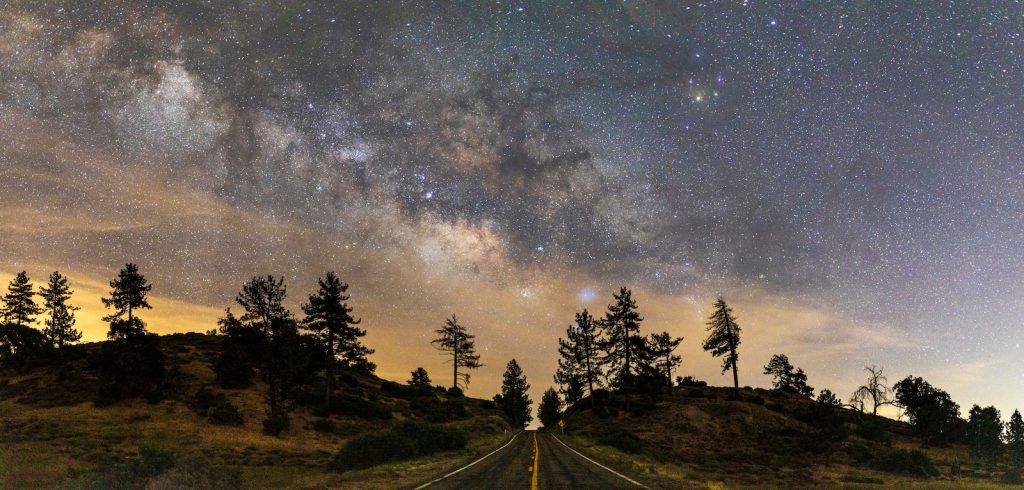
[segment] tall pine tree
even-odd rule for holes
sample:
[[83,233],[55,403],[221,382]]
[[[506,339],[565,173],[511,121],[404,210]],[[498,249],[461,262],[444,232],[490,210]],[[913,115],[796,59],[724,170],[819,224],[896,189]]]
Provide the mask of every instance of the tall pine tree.
[[104,343],[96,363],[100,371],[99,403],[107,403],[127,397],[144,395],[151,401],[158,400],[162,395],[165,379],[164,357],[159,348],[160,338],[155,335],[147,335],[144,322],[137,315],[137,310],[151,308],[146,298],[152,288],[135,264],[129,263],[120,270],[117,278],[109,283],[112,289],[108,298],[101,298],[104,305],[115,310],[103,318],[111,326],[107,337],[114,341]]
[[785,354],[775,354],[764,368],[764,374],[772,376],[773,380],[773,387],[776,389],[796,393],[808,397],[813,397],[813,388],[807,384],[807,376],[801,368],[795,368],[790,362],[788,358]]
[[559,384],[568,404],[574,404],[582,398],[584,386],[590,396],[594,392],[595,386],[600,387],[599,333],[598,325],[585,308],[581,313],[576,314],[575,323],[567,329],[567,340],[559,339],[559,354],[558,369],[555,375],[555,382]]
[[528,395],[529,385],[525,375],[515,359],[511,359],[503,376],[502,393],[496,400],[505,413],[513,427],[524,427],[533,420],[532,413],[532,401]]
[[672,386],[672,378],[673,369],[681,364],[681,356],[674,355],[674,351],[680,344],[684,340],[683,337],[674,338],[667,332],[655,334],[651,334],[649,341],[649,349],[654,360],[656,369],[665,377],[668,387]]
[[333,373],[333,369],[339,356],[347,367],[368,367],[372,365],[366,357],[374,351],[363,346],[359,339],[366,335],[366,331],[355,327],[361,322],[351,316],[352,309],[347,303],[351,296],[347,294],[348,284],[341,281],[334,272],[328,272],[325,277],[319,280],[319,290],[309,297],[309,302],[302,306],[306,316],[302,326],[306,329],[312,331],[321,341],[327,352],[327,362],[325,372],[325,406],[330,407]]
[[246,326],[257,328],[269,337],[274,333],[275,326],[285,324],[276,320],[291,318],[291,313],[282,305],[287,295],[287,289],[284,283],[284,278],[275,278],[272,274],[264,277],[254,277],[248,282],[244,284],[242,290],[236,297],[236,302],[246,311],[239,320]]
[[82,334],[79,330],[75,329],[76,319],[74,314],[79,308],[67,303],[73,292],[69,286],[68,279],[55,270],[50,276],[48,284],[40,289],[39,295],[43,298],[44,310],[48,313],[48,317],[45,321],[44,333],[51,344],[61,351],[67,346],[81,339]]
[[988,464],[994,464],[1003,449],[1003,443],[1002,439],[1004,426],[1001,420],[1000,412],[993,406],[983,408],[975,404],[969,412],[968,428],[968,440],[975,458]]
[[538,408],[538,417],[545,429],[553,431],[561,419],[561,401],[558,394],[552,387],[544,392]]
[[600,322],[603,334],[600,344],[603,354],[601,358],[602,364],[606,367],[605,372],[611,378],[612,384],[629,393],[635,378],[648,365],[649,355],[645,338],[639,334],[640,324],[643,319],[638,313],[636,301],[632,299],[630,290],[621,286],[619,294],[613,294],[616,303],[610,304],[604,318]]
[[110,282],[111,292],[109,298],[101,298],[104,305],[115,310],[112,314],[106,316],[102,319],[110,324],[108,339],[125,339],[131,337],[140,336],[146,333],[144,322],[136,316],[136,311],[140,309],[151,309],[147,297],[152,288],[135,264],[129,262],[121,270],[117,278]]
[[452,355],[453,373],[453,383],[452,388],[468,387],[470,375],[466,370],[479,368],[483,366],[480,362],[480,357],[475,350],[475,336],[468,333],[465,327],[458,323],[457,317],[453,314],[440,329],[434,330],[438,337],[431,342],[437,349]]
[[734,387],[735,394],[739,397],[738,368],[738,354],[737,349],[740,343],[740,328],[732,314],[732,310],[728,307],[723,298],[719,297],[713,306],[715,310],[707,323],[709,335],[703,344],[703,350],[711,352],[714,357],[724,357],[722,367],[722,374],[731,369],[733,371]]
[[1004,437],[1006,441],[1008,454],[1013,465],[1018,468],[1024,465],[1024,421],[1019,410],[1015,410],[1006,425]]
[[34,323],[34,316],[42,312],[41,308],[37,305],[33,298],[35,293],[26,271],[22,271],[12,280],[8,287],[8,291],[3,297],[3,307],[2,312],[5,322],[22,327],[26,327]]

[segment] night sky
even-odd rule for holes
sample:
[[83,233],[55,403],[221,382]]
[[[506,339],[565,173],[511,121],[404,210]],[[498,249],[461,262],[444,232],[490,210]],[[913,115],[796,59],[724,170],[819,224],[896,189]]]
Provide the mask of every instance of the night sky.
[[539,400],[555,369],[558,339],[580,308],[601,314],[620,284],[634,288],[647,333],[664,330],[684,336],[682,373],[725,385],[716,361],[699,349],[711,303],[721,293],[734,308],[745,334],[740,353],[740,385],[768,386],[762,367],[773,353],[785,353],[808,372],[810,384],[848,397],[868,363],[884,366],[891,382],[913,373],[950,392],[962,406],[995,404],[1005,414],[1024,406],[1024,9],[1019,2],[471,2],[299,2],[15,0],[0,4],[0,281],[26,268],[38,286],[54,268],[70,275],[86,340],[104,339],[100,298],[121,265],[133,260],[154,284],[154,309],[143,316],[156,333],[209,330],[245,280],[256,274],[285,275],[294,312],[321,275],[333,269],[348,283],[382,377],[403,381],[416,366],[426,366],[435,382],[450,383],[448,366],[428,340],[453,312],[476,334],[484,367],[474,374],[469,395],[488,398],[497,391],[506,361],[518,358]]

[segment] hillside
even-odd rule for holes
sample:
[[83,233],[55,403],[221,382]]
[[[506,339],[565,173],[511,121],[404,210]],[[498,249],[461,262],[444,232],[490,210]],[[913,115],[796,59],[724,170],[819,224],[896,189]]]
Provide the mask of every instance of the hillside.
[[751,487],[879,487],[908,486],[933,488],[1004,487],[1005,467],[977,465],[966,446],[929,447],[916,438],[907,423],[841,408],[826,407],[804,397],[772,390],[743,388],[739,401],[732,396],[732,389],[709,387],[675,387],[671,393],[657,397],[634,395],[627,413],[623,396],[599,397],[594,410],[586,399],[564,416],[566,441],[597,459],[661,488]]
[[[264,394],[266,387],[258,382],[248,389],[228,390],[217,388],[212,367],[218,356],[222,337],[190,333],[161,336],[161,350],[166,354],[170,386],[161,400],[132,399],[101,408],[93,404],[98,382],[86,361],[103,343],[79,345],[74,355],[59,364],[16,374],[0,374],[0,488],[172,488],[217,487],[360,488],[391,487],[421,482],[495,447],[510,436],[509,426],[490,401],[450,395],[442,390],[417,390],[372,376],[341,372],[332,413],[318,413],[322,394],[316,386],[301,394],[292,416],[292,426],[279,437],[265,436],[260,428],[265,409]],[[444,427],[462,431],[470,437],[465,449],[352,471],[332,471],[329,466],[342,444],[361,434],[374,434],[405,420],[437,422]],[[219,394],[242,415],[241,425],[223,425],[237,422],[230,410],[212,410],[208,407],[224,406]]]

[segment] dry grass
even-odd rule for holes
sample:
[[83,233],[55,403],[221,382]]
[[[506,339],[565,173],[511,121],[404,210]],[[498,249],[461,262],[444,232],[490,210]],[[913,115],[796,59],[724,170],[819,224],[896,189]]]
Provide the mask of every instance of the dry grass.
[[[923,447],[904,423],[846,411],[839,412],[839,423],[851,432],[848,436],[829,444],[821,444],[820,424],[807,418],[812,401],[765,390],[743,390],[742,400],[732,400],[728,389],[708,387],[703,389],[679,388],[671,395],[655,400],[634,399],[634,403],[656,403],[643,414],[627,414],[620,405],[602,417],[586,408],[568,415],[566,442],[599,461],[660,488],[997,488],[1013,488],[998,483],[990,472],[974,471],[969,450],[964,446]],[[860,466],[845,453],[849,444],[864,444],[923,451],[941,473],[930,478],[878,471]],[[634,455],[612,447],[606,436],[621,431],[633,434],[642,442],[642,450]],[[881,428],[885,442],[868,441],[859,436],[861,424],[873,424]],[[948,476],[955,460],[960,464],[962,477]]]
[[[335,430],[328,434],[311,429],[316,418],[310,408],[300,406],[293,412],[292,427],[279,437],[264,436],[261,423],[265,408],[262,384],[243,390],[216,389],[211,364],[215,359],[220,340],[210,336],[192,334],[163,337],[163,348],[168,355],[168,365],[176,371],[175,385],[166,399],[153,405],[136,399],[98,409],[88,400],[94,380],[89,379],[82,360],[72,365],[82,376],[72,377],[75,387],[60,379],[53,369],[0,380],[0,488],[106,487],[191,488],[239,486],[247,488],[391,488],[431,478],[501,442],[507,426],[493,410],[480,409],[478,401],[468,401],[471,418],[454,423],[472,434],[468,449],[341,475],[327,470],[327,462],[346,440],[361,432],[382,428],[389,422],[333,415]],[[190,397],[201,385],[226,395],[245,417],[241,427],[212,425],[189,408]],[[409,417],[408,402],[381,392],[381,379],[361,376],[356,387],[349,387],[396,409],[395,418]],[[139,456],[145,447],[176,460],[171,469],[140,478],[133,472],[152,464]],[[63,400],[56,407],[46,401],[56,398]],[[62,391],[82,392],[56,396]]]

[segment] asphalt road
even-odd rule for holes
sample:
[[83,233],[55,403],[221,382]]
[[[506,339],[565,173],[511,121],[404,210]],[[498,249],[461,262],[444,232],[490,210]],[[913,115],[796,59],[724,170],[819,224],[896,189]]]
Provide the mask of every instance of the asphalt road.
[[[641,487],[603,468],[568,449],[551,435],[542,431],[523,431],[510,444],[471,466],[429,485],[428,489],[483,489],[490,490],[515,489],[636,489]],[[535,461],[538,471],[534,471]]]

